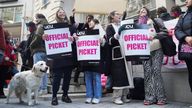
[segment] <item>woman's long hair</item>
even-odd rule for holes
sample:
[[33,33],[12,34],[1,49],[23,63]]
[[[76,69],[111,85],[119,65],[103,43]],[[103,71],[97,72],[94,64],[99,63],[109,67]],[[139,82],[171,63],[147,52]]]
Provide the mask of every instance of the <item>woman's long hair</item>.
[[58,23],[66,23],[70,24],[70,23],[67,17],[66,12],[65,15],[64,20],[63,18],[59,18],[58,13],[60,10],[63,10],[65,13],[64,9],[60,8],[61,9],[58,9],[56,13],[56,17],[55,18]]
[[113,23],[113,17],[116,15],[114,14],[118,11],[113,11],[109,13],[108,17],[108,21],[109,23]]

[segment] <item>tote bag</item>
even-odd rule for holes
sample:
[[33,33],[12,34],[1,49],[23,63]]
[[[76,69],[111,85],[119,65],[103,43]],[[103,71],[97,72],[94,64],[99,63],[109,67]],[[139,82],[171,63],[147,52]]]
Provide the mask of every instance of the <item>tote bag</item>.
[[186,43],[181,43],[179,46],[179,51],[178,56],[179,60],[184,60],[191,59],[192,57],[192,47],[190,46]]

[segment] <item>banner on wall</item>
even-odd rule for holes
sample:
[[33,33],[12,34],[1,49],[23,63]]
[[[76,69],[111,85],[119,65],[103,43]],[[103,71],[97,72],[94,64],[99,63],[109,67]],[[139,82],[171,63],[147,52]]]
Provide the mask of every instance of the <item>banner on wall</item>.
[[67,53],[71,53],[72,51],[71,43],[68,38],[70,35],[70,33],[68,25],[63,23],[54,23],[56,24],[52,24],[44,25],[44,34],[47,34],[48,35],[46,39],[45,40],[45,46],[47,55],[63,54]]
[[[178,54],[175,54],[177,55],[171,57],[165,56],[164,57],[163,64],[164,64],[163,66],[167,68],[173,69],[177,69],[182,68],[180,69],[186,68],[186,66],[185,62],[178,59]],[[172,19],[174,20],[165,21],[164,24],[167,29],[168,29],[169,33],[172,37],[174,42],[175,42],[177,48],[176,49],[178,53],[178,48],[179,42],[176,38],[174,34],[174,29],[178,21],[178,19]]]
[[133,61],[148,60],[150,57],[150,41],[148,40],[149,38],[149,33],[148,26],[146,25],[129,24],[128,24],[126,25],[125,26],[125,31],[124,29],[121,33],[120,43],[122,48],[122,50],[128,61]]

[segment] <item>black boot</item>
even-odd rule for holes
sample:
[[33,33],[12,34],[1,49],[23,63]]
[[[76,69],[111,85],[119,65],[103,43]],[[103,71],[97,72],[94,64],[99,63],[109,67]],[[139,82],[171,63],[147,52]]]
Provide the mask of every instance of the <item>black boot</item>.
[[69,95],[66,96],[62,95],[62,99],[60,99],[64,102],[68,103],[72,103],[72,100],[67,96]]
[[7,97],[3,94],[5,93],[1,93],[0,95],[0,99],[6,98]]
[[58,102],[57,97],[53,97],[52,100],[51,104],[55,106],[56,105],[58,105]]

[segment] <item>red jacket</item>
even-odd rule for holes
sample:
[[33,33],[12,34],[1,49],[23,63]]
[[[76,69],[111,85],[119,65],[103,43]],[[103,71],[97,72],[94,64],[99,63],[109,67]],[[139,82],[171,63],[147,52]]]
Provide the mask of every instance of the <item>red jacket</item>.
[[6,45],[5,40],[4,31],[2,26],[0,26],[0,48],[1,50],[5,50]]
[[[9,62],[12,61],[16,61],[17,57],[16,52],[15,54],[14,49],[12,45],[8,42],[6,42],[6,48],[4,53],[4,57],[3,61],[0,65],[1,66],[13,66],[13,62]],[[10,61],[6,61],[5,58],[8,57]]]

